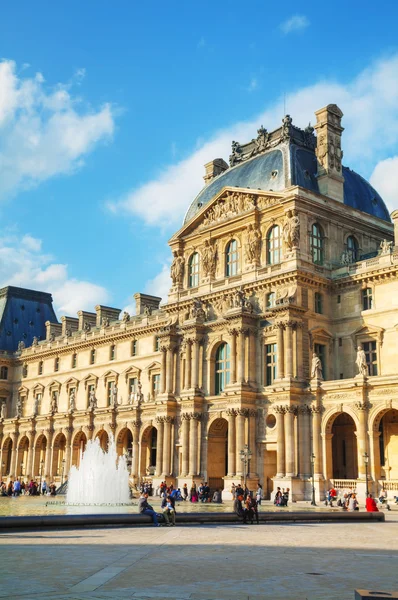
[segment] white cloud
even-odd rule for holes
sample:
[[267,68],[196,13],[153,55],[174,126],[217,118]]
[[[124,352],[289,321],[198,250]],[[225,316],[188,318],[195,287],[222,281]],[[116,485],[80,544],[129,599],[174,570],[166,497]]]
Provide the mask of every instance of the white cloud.
[[145,288],[145,292],[152,295],[162,297],[162,303],[165,303],[171,286],[170,269],[170,263],[166,263],[162,265],[162,270],[151,280],[147,281]]
[[[314,111],[330,103],[337,103],[344,112],[343,124],[345,128],[343,135],[344,162],[365,176],[372,171],[376,162],[390,150],[395,153],[398,134],[398,54],[390,58],[377,62],[346,84],[330,81],[321,81],[287,95],[286,100],[287,112],[293,116],[293,122],[304,128],[310,120],[314,121]],[[217,157],[227,158],[230,153],[231,140],[246,142],[252,138],[261,123],[270,131],[280,125],[283,112],[283,99],[279,99],[251,121],[237,123],[226,129],[214,133],[213,137],[201,143],[189,156],[164,168],[154,179],[132,190],[119,200],[110,203],[109,207],[114,213],[129,214],[140,217],[146,224],[164,227],[180,227],[185,212],[203,185],[204,164]]]
[[85,156],[102,140],[110,139],[114,130],[114,111],[108,103],[95,111],[83,106],[80,100],[71,94],[72,84],[81,84],[85,74],[84,69],[78,69],[69,84],[59,84],[53,87],[46,85],[43,75],[39,73],[32,77],[23,77],[16,72],[16,66],[13,61],[3,60],[0,64],[0,199],[12,196],[20,190],[34,186],[45,180],[60,174],[66,174],[72,172],[83,164]]
[[303,15],[295,15],[280,24],[280,28],[284,34],[288,34],[295,31],[299,31],[304,29],[308,27],[310,23],[307,17]]
[[394,156],[394,157],[383,160],[377,164],[370,178],[370,182],[379,193],[389,208],[390,212],[398,208],[398,156]]
[[105,303],[109,301],[109,294],[105,288],[90,282],[69,277],[67,265],[54,263],[52,257],[41,252],[42,241],[27,234],[21,238],[15,234],[7,236],[0,236],[0,287],[10,285],[43,291],[47,291],[53,294],[55,309],[58,314],[68,314],[75,315],[78,310],[83,309],[93,311],[95,305],[99,303]]

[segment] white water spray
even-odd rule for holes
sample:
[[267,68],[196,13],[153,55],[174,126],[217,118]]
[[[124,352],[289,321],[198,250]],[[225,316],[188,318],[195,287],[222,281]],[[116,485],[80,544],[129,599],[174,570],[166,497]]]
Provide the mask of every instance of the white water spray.
[[110,504],[114,505],[131,503],[128,482],[129,476],[125,457],[117,455],[114,437],[110,435],[108,451],[103,451],[100,445],[99,439],[88,441],[84,452],[81,457],[79,467],[72,466],[68,477],[67,502],[71,504],[89,505]]

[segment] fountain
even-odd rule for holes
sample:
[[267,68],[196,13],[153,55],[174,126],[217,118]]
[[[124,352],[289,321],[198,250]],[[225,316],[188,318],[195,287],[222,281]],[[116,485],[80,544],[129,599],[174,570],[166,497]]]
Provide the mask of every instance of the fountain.
[[66,499],[68,506],[90,507],[106,506],[119,507],[131,503],[128,480],[129,476],[125,456],[117,456],[115,440],[110,435],[108,451],[104,451],[100,446],[99,439],[88,441],[85,450],[81,455],[79,467],[72,466],[68,479],[68,487]]

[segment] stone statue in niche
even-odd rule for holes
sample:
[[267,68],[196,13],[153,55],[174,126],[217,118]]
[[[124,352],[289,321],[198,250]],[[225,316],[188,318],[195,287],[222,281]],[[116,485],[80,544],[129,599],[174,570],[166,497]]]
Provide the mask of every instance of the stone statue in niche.
[[291,250],[299,247],[300,235],[300,222],[299,217],[297,211],[293,210],[289,210],[286,215],[286,218],[283,227],[283,239],[288,250]]
[[315,352],[312,354],[311,373],[311,378],[314,379],[323,380],[322,365],[320,358],[319,358]]
[[33,416],[37,416],[39,412],[39,400],[40,402],[39,396],[36,395],[34,399],[33,414]]
[[249,224],[247,230],[247,241],[245,247],[246,254],[248,262],[251,263],[258,261],[260,259],[261,247],[261,234],[258,228],[254,227],[253,224]]
[[203,273],[205,277],[214,276],[216,269],[216,260],[217,262],[216,250],[214,246],[210,241],[206,239],[204,247],[202,251],[202,261]]
[[112,386],[111,393],[111,406],[115,408],[118,406],[118,389],[116,383]]
[[97,408],[97,401],[94,388],[92,388],[89,393],[89,408],[92,410]]
[[1,403],[0,412],[0,419],[4,420],[7,416],[7,406],[6,401],[4,401]]
[[23,407],[22,399],[19,395],[17,400],[16,407],[16,416],[17,418],[21,418],[22,417]]
[[368,375],[368,367],[366,359],[366,355],[361,344],[357,348],[356,364],[358,368],[359,374],[364,376],[365,377],[369,376]]
[[58,407],[57,396],[56,392],[53,392],[51,397],[50,410],[51,413],[55,413],[58,412]]
[[180,255],[178,251],[174,251],[173,255],[174,257],[171,265],[170,274],[172,280],[173,286],[175,286],[182,283],[183,279],[184,267],[184,258]]
[[69,409],[72,413],[76,408],[75,390],[73,387],[70,392],[69,401]]

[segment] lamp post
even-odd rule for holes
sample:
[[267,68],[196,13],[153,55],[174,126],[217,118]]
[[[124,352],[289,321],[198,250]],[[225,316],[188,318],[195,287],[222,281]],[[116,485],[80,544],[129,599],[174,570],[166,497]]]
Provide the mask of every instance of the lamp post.
[[5,474],[5,462],[2,462],[1,465],[1,480]]
[[246,488],[248,469],[248,465],[249,465],[252,454],[252,452],[249,448],[247,444],[246,443],[244,447],[245,448],[240,451],[240,457],[243,465],[244,483],[245,488]]
[[310,459],[311,459],[311,468],[312,488],[312,496],[311,505],[314,506],[318,506],[316,505],[315,496],[315,483],[314,472],[315,456],[312,452]]
[[365,469],[366,487],[366,496],[367,498],[369,494],[368,483],[368,470],[369,456],[367,452],[365,452],[363,456],[365,465]]
[[64,482],[64,478],[65,462],[66,462],[64,458],[62,461],[61,484],[62,486]]
[[21,462],[21,479],[24,475],[24,462]]
[[40,463],[40,480],[39,491],[39,495],[41,494],[42,490],[42,476],[44,464],[44,460],[42,459]]

